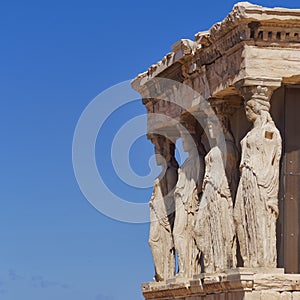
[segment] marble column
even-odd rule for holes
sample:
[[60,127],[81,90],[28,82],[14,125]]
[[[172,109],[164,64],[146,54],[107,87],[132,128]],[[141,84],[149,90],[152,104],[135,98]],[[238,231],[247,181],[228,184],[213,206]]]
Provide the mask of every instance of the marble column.
[[153,191],[149,204],[150,208],[150,223],[149,242],[155,266],[155,272],[154,281],[163,281],[175,276],[175,252],[173,238],[173,232],[175,212],[174,193],[178,175],[178,164],[174,156],[175,148],[174,143],[164,136],[158,135],[151,135],[150,138],[154,145],[157,165],[162,166],[162,171],[159,176],[155,179]]
[[204,149],[200,139],[201,133],[197,132],[196,127],[196,123],[186,122],[182,125],[186,130],[179,129],[181,134],[182,142],[184,150],[188,153],[188,156],[178,171],[178,180],[174,194],[176,211],[175,215],[174,232],[174,237],[175,249],[177,254],[179,271],[176,277],[190,277],[201,272],[201,253],[195,242],[193,227],[195,214],[199,207],[199,196],[201,193],[202,182],[204,173]]
[[238,152],[235,146],[233,135],[230,130],[229,117],[234,111],[234,107],[224,99],[211,99],[210,103],[214,110],[215,115],[207,117],[207,133],[209,137],[209,145],[210,149],[205,157],[205,173],[202,188],[203,192],[200,201],[199,209],[195,216],[194,230],[196,238],[196,242],[203,255],[203,272],[208,273],[221,272],[227,269],[236,268],[236,237],[233,216],[233,206],[231,186],[234,193],[236,189],[237,179],[237,170]]
[[244,265],[244,267],[276,267],[277,254],[276,247],[276,222],[278,215],[279,165],[282,146],[280,133],[276,127],[269,112],[270,108],[270,101],[273,90],[281,83],[270,84],[270,82],[259,81],[256,83],[242,84],[239,89],[244,99],[246,117],[252,124],[252,128],[241,141],[241,146],[242,152],[241,156],[240,169],[241,174],[236,197],[234,212],[234,216],[241,253]]
[[233,134],[231,130],[230,119],[232,116],[241,105],[241,99],[237,96],[230,96],[226,98],[217,99],[213,98],[209,101],[222,127],[222,133],[223,131],[226,146],[225,150],[226,154],[224,158],[225,171],[228,182],[230,189],[233,202],[234,201],[236,193],[239,178],[238,165],[240,158],[240,154],[236,146],[236,142],[234,138]]

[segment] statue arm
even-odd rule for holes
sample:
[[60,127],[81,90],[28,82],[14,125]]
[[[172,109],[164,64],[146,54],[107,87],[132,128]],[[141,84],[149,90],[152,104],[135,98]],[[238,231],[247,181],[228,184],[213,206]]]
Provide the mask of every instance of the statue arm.
[[[263,140],[261,152],[262,152],[262,157],[261,166],[257,166],[256,170],[257,182],[260,187],[261,195],[265,200],[266,206],[277,214],[278,214],[278,198],[279,176],[279,163],[281,155],[281,140],[279,132],[277,130],[272,132],[272,137],[264,135]],[[264,134],[268,134],[271,132],[266,130]]]

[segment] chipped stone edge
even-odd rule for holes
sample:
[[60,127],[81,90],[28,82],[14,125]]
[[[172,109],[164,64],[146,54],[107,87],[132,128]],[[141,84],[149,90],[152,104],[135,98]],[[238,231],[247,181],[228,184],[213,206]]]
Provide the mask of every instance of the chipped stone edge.
[[223,273],[213,274],[204,274],[194,275],[193,278],[175,278],[171,279],[166,282],[150,282],[142,284],[142,291],[145,299],[173,299],[181,296],[186,297],[205,296],[213,294],[228,293],[235,293],[239,292],[243,293],[268,292],[296,292],[300,291],[300,274],[285,274],[283,269],[274,269],[259,268],[255,269],[247,268],[235,268],[237,269],[227,270]]
[[197,50],[203,45],[210,44],[216,41],[225,35],[230,31],[241,23],[252,21],[275,21],[278,23],[286,23],[287,20],[300,26],[300,9],[274,8],[268,8],[246,2],[238,2],[224,20],[213,25],[209,30],[196,33],[193,41],[188,39],[181,39],[172,46],[172,52],[167,54],[158,62],[150,66],[147,71],[140,74],[134,79],[132,81],[133,89],[144,84],[150,79],[155,77],[174,64],[185,60],[194,55]]

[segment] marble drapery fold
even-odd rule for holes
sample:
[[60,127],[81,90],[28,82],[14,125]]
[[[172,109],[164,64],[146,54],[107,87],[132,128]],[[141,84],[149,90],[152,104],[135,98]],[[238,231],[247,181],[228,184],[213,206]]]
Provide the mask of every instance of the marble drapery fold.
[[198,195],[199,191],[199,185],[201,186],[203,178],[204,168],[204,161],[203,157],[196,148],[189,152],[188,157],[180,168],[178,174],[178,180],[174,194],[176,213],[174,227],[174,237],[175,247],[178,257],[178,265],[179,269],[178,276],[185,277],[191,277],[195,274],[200,273],[201,269],[201,261],[200,263],[201,254],[195,242],[193,229],[194,217],[195,211],[198,209],[199,203]]
[[155,266],[155,272],[154,281],[162,281],[171,278],[175,276],[175,254],[173,238],[173,232],[175,212],[174,194],[174,190],[177,180],[178,165],[174,157],[175,145],[167,139],[163,137],[156,138],[152,138],[155,148],[157,164],[162,166],[163,169],[159,177],[155,179],[154,183],[153,192],[149,203],[150,209],[150,223],[149,242]]
[[242,259],[245,267],[276,267],[277,254],[276,247],[276,220],[278,216],[279,165],[281,154],[281,139],[280,134],[273,121],[268,111],[270,105],[267,101],[249,100],[246,104],[246,114],[249,121],[253,122],[253,127],[246,135],[241,142],[242,152],[240,167],[241,175],[236,197],[234,215],[240,247]]
[[211,273],[225,270],[226,269],[236,267],[236,252],[235,231],[233,219],[233,205],[229,186],[225,171],[222,154],[218,146],[214,146],[205,157],[205,174],[203,182],[203,193],[200,202],[200,206],[195,218],[194,230],[197,244],[203,255],[204,259],[204,272]]

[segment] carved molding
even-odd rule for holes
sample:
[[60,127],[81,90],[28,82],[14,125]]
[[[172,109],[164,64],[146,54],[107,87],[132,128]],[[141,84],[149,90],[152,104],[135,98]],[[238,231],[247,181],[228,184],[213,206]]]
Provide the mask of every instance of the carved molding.
[[296,48],[300,47],[300,9],[267,8],[245,2],[240,2],[235,5],[232,10],[224,20],[213,25],[210,30],[196,34],[193,41],[187,39],[183,39],[174,44],[172,48],[173,52],[169,53],[159,62],[150,66],[146,72],[139,74],[133,82],[133,87],[137,88],[138,85],[142,85],[150,79],[158,75],[162,76],[171,66],[189,61],[197,64],[198,68],[203,65],[207,65],[212,63],[222,56],[231,52],[235,52],[237,47],[242,47],[246,44],[251,45],[256,45],[260,47],[267,47]]
[[260,270],[254,269],[238,268],[222,273],[218,273],[213,275],[209,274],[203,274],[195,275],[194,278],[184,279],[175,278],[159,283],[146,283],[142,284],[142,289],[145,299],[177,299],[181,297],[185,299],[194,299],[198,297],[202,299],[209,299],[214,296],[214,299],[224,299],[226,294],[229,299],[243,299],[243,295],[247,294],[252,299],[259,299],[268,293],[275,293],[277,290],[278,296],[273,299],[280,299],[280,293],[287,292],[298,292],[300,289],[300,285],[294,283],[300,281],[300,274],[290,275],[292,274],[283,274],[283,269],[266,269]]
[[281,79],[259,78],[247,78],[240,81],[235,84],[236,89],[239,90],[240,93],[244,99],[245,103],[246,102],[252,99],[256,100],[255,99],[263,101],[267,101],[269,102],[274,91],[276,89],[281,86]]

